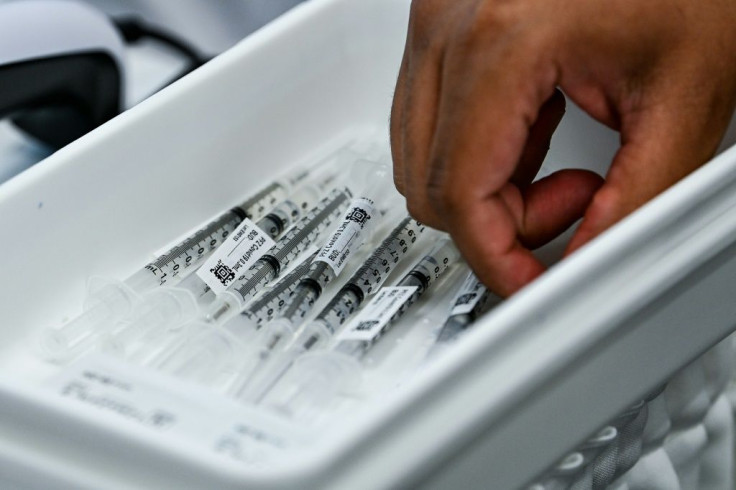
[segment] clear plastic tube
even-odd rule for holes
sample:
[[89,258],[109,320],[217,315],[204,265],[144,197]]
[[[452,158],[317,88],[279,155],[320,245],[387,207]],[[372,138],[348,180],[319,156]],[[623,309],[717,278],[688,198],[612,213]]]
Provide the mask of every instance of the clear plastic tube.
[[360,376],[360,361],[371,348],[430,287],[460,255],[448,237],[437,243],[399,282],[396,286],[416,288],[409,298],[404,301],[390,319],[367,338],[355,339],[347,332],[341,333],[336,344],[328,351],[301,356],[294,361],[294,365],[264,397],[263,403],[285,414],[301,420],[308,419],[332,402],[333,397],[348,384],[354,384]]
[[[158,328],[164,330],[172,330],[186,322],[194,320],[200,312],[200,307],[213,300],[214,296],[205,282],[196,275],[190,275],[180,283],[179,287],[171,288],[159,288],[147,294],[133,310],[131,320],[111,334],[103,332],[103,349],[125,356],[126,348],[152,328]],[[269,213],[255,224],[274,239],[312,207],[318,199],[318,189],[312,184],[299,189],[288,199],[279,204]]]
[[[225,339],[216,345],[230,344],[237,339],[220,328],[213,328],[225,322],[232,316],[240,312],[250,298],[277,276],[282,268],[285,268],[313,243],[333,220],[342,213],[351,195],[347,189],[335,189],[311,211],[295,225],[262,257],[242,276],[231,285],[235,292],[228,291],[215,297],[215,301],[209,304],[209,313],[205,315],[205,322],[212,328],[211,335],[220,337],[225,333]],[[171,355],[170,351],[163,351],[150,361],[157,364],[161,358]],[[193,349],[183,356],[200,357],[195,344]],[[222,349],[222,356],[229,356],[231,351],[230,347]],[[214,352],[208,346],[207,352]]]
[[[235,380],[235,384],[243,384],[248,378],[252,370],[257,369],[269,358],[270,352],[280,349],[284,342],[291,339],[295,329],[320,297],[325,287],[334,281],[341,272],[349,259],[372,235],[382,216],[375,203],[382,200],[390,191],[390,174],[387,167],[372,165],[368,186],[349,205],[343,218],[335,227],[311,264],[308,270],[298,283],[281,316],[271,323],[254,338],[256,354],[249,354],[249,349],[244,349],[240,356],[245,359],[241,364],[239,377]],[[212,336],[222,337],[220,330],[214,330]],[[220,344],[233,342],[233,338],[229,338]],[[266,260],[266,265],[273,265],[273,260]],[[216,317],[205,317],[210,323]],[[265,257],[274,253],[275,246]],[[252,279],[254,284],[258,276],[254,275]]]
[[308,271],[317,252],[311,254],[290,272],[260,296],[250,303],[248,307],[226,324],[227,328],[231,330],[246,329],[260,329],[262,325],[277,316],[289,302],[289,298],[302,278]]
[[289,184],[285,182],[274,182],[237,206],[224,213],[156,259],[148,264],[124,281],[107,280],[100,286],[100,279],[91,280],[83,313],[63,326],[55,328],[51,327],[45,329],[41,332],[38,344],[42,355],[49,360],[55,362],[68,362],[91,347],[100,330],[112,325],[129,313],[142,294],[169,282],[201,263],[247,216],[259,216],[269,203],[276,202],[288,192]]
[[[170,285],[200,265],[246,217],[255,220],[262,220],[267,232],[276,231],[287,227],[286,219],[293,219],[294,207],[286,205],[267,215],[268,211],[286,198],[293,188],[303,185],[309,180],[322,191],[341,174],[347,160],[357,158],[352,147],[356,142],[351,140],[347,146],[343,146],[320,160],[301,167],[291,172],[290,176],[270,183],[248,199],[218,217],[128,278],[124,281],[104,280],[104,287],[88,287],[88,295],[83,314],[61,327],[47,328],[41,332],[37,343],[41,356],[54,362],[67,362],[94,346],[99,335],[98,331],[115,324],[130,313],[142,294],[164,285]],[[100,280],[90,280],[96,286]],[[302,192],[309,192],[302,187]]]
[[224,366],[233,359],[240,347],[237,340],[231,337],[228,332],[218,329],[217,335],[212,335],[212,326],[200,322],[196,322],[189,325],[188,335],[186,339],[179,342],[171,349],[165,350],[165,355],[159,356],[149,362],[149,366],[175,376],[197,382],[211,382]]
[[414,247],[418,238],[424,232],[425,227],[409,217],[405,217],[386,237],[370,256],[314,319],[303,327],[292,344],[282,353],[274,357],[255,378],[239,386],[235,383],[230,393],[246,401],[258,401],[278,380],[291,365],[294,359],[306,352],[324,347],[336,332],[359,308],[364,300],[379,289],[393,270],[398,266]]
[[367,186],[349,206],[343,220],[339,223],[318,253],[308,271],[298,284],[280,316],[265,326],[255,339],[254,353],[243,355],[247,358],[240,369],[240,373],[233,384],[233,389],[236,394],[242,393],[255,372],[259,371],[269,360],[272,353],[283,349],[293,338],[296,330],[321,296],[325,287],[333,282],[341,273],[346,263],[365,243],[371,239],[383,216],[375,203],[388,203],[391,186],[389,180],[391,175],[387,167],[382,165],[374,169]]
[[318,206],[311,211],[296,224],[279,240],[275,246],[262,257],[242,276],[234,281],[225,293],[217,296],[205,313],[205,321],[214,324],[222,324],[240,312],[253,297],[274,278],[278,276],[281,270],[287,268],[290,262],[303,253],[343,211],[347,205],[351,194],[349,190],[345,189],[336,189],[323,199]]
[[475,275],[472,271],[469,271],[453,299],[449,313],[437,336],[434,344],[427,354],[427,358],[434,358],[449,345],[455,341],[465,330],[472,325],[479,316],[501,301],[499,297],[492,294]]

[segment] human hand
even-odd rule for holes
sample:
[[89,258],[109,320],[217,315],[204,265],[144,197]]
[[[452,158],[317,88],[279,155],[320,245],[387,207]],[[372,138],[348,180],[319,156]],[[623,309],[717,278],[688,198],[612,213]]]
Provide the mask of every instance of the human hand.
[[[406,198],[411,215],[433,227],[448,231],[479,278],[498,294],[509,296],[545,271],[529,250],[547,242],[584,217],[567,248],[569,254],[708,160],[713,154],[727,126],[736,101],[736,4],[733,0],[697,2],[690,0],[618,0],[611,2],[581,0],[413,0],[405,51],[392,108],[391,133],[395,185]],[[620,132],[621,144],[604,182],[586,170],[563,170],[530,185],[545,156],[552,133],[564,113],[564,100],[556,89],[559,85],[577,105],[597,120]]]

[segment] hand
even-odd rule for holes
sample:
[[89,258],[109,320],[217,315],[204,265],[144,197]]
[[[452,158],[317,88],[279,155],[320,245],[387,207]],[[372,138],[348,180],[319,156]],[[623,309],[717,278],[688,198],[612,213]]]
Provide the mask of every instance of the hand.
[[[529,250],[547,242],[584,217],[565,252],[569,254],[708,160],[713,154],[725,130],[736,103],[736,0],[649,0],[413,0],[407,42],[392,109],[391,134],[396,188],[406,197],[411,215],[431,226],[448,231],[478,276],[496,293],[510,295],[545,271]],[[544,158],[552,134],[564,111],[564,100],[555,88],[560,86],[571,99],[595,119],[620,132],[622,144],[603,183],[595,174],[580,170],[564,170],[530,184]]]

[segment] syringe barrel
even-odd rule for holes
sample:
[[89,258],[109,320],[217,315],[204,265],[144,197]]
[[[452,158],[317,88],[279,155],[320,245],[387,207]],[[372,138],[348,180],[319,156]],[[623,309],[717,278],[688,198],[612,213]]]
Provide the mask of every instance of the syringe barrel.
[[350,318],[363,301],[364,297],[361,289],[349,282],[347,286],[343,287],[338,294],[333,297],[330,301],[317,316],[317,320],[321,322],[329,331],[331,335]]
[[126,281],[134,291],[141,293],[167,283],[181,275],[185,271],[193,270],[203,262],[213,250],[217,248],[246,217],[255,220],[262,218],[264,214],[280,201],[286,199],[290,186],[287,182],[273,182],[230,210],[225,212],[154,260],[145,266]]
[[[363,162],[368,168],[368,174],[365,178],[367,184],[357,193],[357,197],[362,198],[369,199],[375,202],[381,202],[391,193],[396,192],[392,179],[392,173],[388,165],[384,164],[378,164],[364,159]],[[360,160],[356,163],[361,164]]]
[[305,259],[288,274],[266,291],[257,299],[250,303],[247,309],[242,312],[241,316],[248,319],[248,322],[255,322],[258,329],[265,322],[269,321],[279,314],[286,305],[289,297],[296,287],[301,279],[307,272],[316,253],[314,253]]
[[406,217],[395,227],[366,261],[354,274],[348,283],[360,288],[364,296],[368,296],[379,289],[399,262],[404,259],[413,248],[418,238],[424,232],[425,227],[410,217]]
[[275,258],[281,268],[285,268],[293,257],[305,249],[340,215],[347,205],[351,195],[349,189],[336,189],[329,193],[327,197],[323,198],[317,206],[293,226],[277,243],[267,254]]
[[53,362],[68,362],[93,347],[101,336],[112,328],[116,320],[129,313],[139,296],[123,282],[106,280],[105,284],[92,292],[87,299],[83,313],[61,327],[57,328],[46,328],[40,333],[39,344],[42,355]]
[[420,295],[453,263],[461,256],[450,238],[444,238],[435,244],[432,248],[412,269],[399,283],[398,286],[417,286]]
[[416,287],[415,291],[400,305],[398,309],[382,327],[370,339],[360,340],[345,338],[339,341],[335,346],[333,350],[358,360],[364,356],[368,351],[406,312],[447,269],[460,256],[450,238],[444,238],[435,244],[432,248],[398,283],[397,287]]
[[267,214],[255,224],[272,238],[275,239],[316,204],[319,199],[319,191],[315,185],[305,185],[295,190],[287,199],[277,205]]
[[[265,260],[261,258],[249,269],[246,272],[233,282],[226,292],[233,295],[237,296],[243,306],[249,301],[263,288],[273,279],[278,275],[278,269],[268,255]],[[209,311],[215,311],[212,307]],[[239,313],[237,310],[234,314]]]
[[302,356],[295,361],[293,368],[288,371],[265,396],[263,400],[264,405],[281,414],[295,420],[307,423],[314,422],[324,413],[324,409],[332,403],[337,394],[357,385],[361,377],[360,365],[353,359],[340,353],[323,351],[318,353]]
[[261,289],[280,273],[281,269],[286,268],[290,262],[309,246],[342,211],[346,205],[350,195],[348,189],[335,189],[314,209],[301,219],[262,257],[242,276],[232,283],[228,290],[233,293],[239,295],[243,303],[247,302]]
[[103,350],[114,352],[123,355],[127,350],[129,345],[138,340],[153,330],[157,329],[163,332],[170,332],[186,322],[194,319],[199,311],[196,300],[190,291],[180,288],[162,287],[145,295],[135,307],[130,321],[105,338],[103,342]]
[[462,314],[460,315],[454,315],[447,320],[438,334],[436,342],[438,344],[451,342],[455,339],[471,325],[474,320],[470,314]]
[[271,183],[233,208],[235,212],[240,211],[244,216],[256,221],[262,217],[279,202],[287,198],[289,192],[292,188],[293,184],[287,180],[279,180]]
[[236,391],[237,396],[243,400],[258,403],[266,395],[290,368],[295,360],[303,354],[325,348],[332,336],[332,332],[327,328],[323,322],[315,320],[307,324],[302,328],[297,337],[285,351],[274,356],[270,363],[265,366],[246,383],[241,382]]
[[425,229],[423,225],[417,222],[410,217],[406,217],[388,234],[381,244],[347,282],[345,286],[330,301],[316,317],[333,333],[350,318],[367,297],[379,289],[393,270],[407,255]]
[[137,291],[142,293],[153,287],[164,285],[178,277],[186,270],[193,270],[201,264],[247,216],[245,212],[238,207],[224,213],[156,259],[145,266],[128,280],[134,283],[133,288],[142,283],[139,278],[144,274],[152,278],[145,282],[148,289]]
[[307,273],[298,284],[283,310],[281,316],[289,321],[293,323],[299,323],[311,310],[313,306],[321,295],[324,287],[329,283],[335,279],[335,272],[326,262],[313,262],[310,267]]
[[241,353],[242,358],[238,374],[232,384],[230,391],[235,397],[242,397],[250,392],[250,387],[255,378],[260,379],[263,369],[268,367],[274,354],[279,355],[292,339],[295,332],[295,325],[286,318],[279,318],[268,323],[260,330],[252,341]]

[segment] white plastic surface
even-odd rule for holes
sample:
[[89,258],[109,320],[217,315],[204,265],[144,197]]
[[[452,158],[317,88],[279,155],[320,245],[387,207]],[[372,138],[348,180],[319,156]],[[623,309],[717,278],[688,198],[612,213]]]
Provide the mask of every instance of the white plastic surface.
[[51,0],[29,0],[0,5],[0,65],[46,58],[55,56],[93,52],[104,52],[115,60],[121,72],[124,73],[125,62],[124,47],[120,36],[106,16],[95,9],[80,2]]
[[[408,2],[395,0],[311,0],[190,75],[0,187],[0,229],[6,238],[0,266],[8,279],[0,284],[4,318],[0,341],[0,486],[19,488],[368,488],[415,485],[441,489],[491,481],[496,489],[516,488],[526,483],[623,409],[730,332],[736,312],[732,293],[736,276],[736,151],[729,151],[489,314],[443,358],[395,392],[333,424],[303,452],[288,452],[277,466],[259,467],[224,458],[199,446],[58,397],[42,385],[58,369],[37,359],[30,341],[40,329],[79,312],[85,278],[95,274],[124,277],[146,262],[152,252],[184,231],[233,204],[239,198],[350,129],[385,127],[407,22]],[[548,155],[548,167],[575,166],[604,169],[616,147],[617,137],[570,108]],[[220,405],[204,390],[193,394],[214,407]]]

